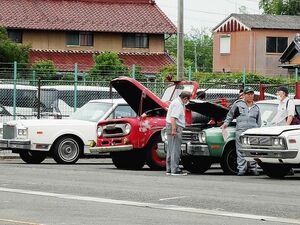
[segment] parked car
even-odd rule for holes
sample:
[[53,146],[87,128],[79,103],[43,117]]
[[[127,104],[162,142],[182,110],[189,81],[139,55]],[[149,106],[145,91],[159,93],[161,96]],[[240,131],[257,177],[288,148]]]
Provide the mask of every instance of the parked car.
[[[237,168],[235,140],[235,121],[233,121],[226,130],[228,133],[228,137],[225,141],[220,127],[221,123],[212,128],[195,130],[193,127],[187,127],[183,132],[184,145],[182,147],[182,164],[187,170],[193,173],[204,173],[210,168],[212,163],[220,163],[222,169],[225,174],[237,174]],[[258,102],[257,103],[261,112],[263,126],[267,126],[273,118],[277,108],[277,100],[263,100]],[[211,110],[210,115],[218,115],[216,121],[221,121],[225,119],[228,111],[228,109],[222,108]],[[195,105],[194,108],[200,108],[199,106]]]
[[100,100],[92,100],[78,110],[68,119],[59,120],[51,119],[19,120],[9,121],[6,123],[0,125],[0,149],[8,149],[15,153],[19,153],[21,159],[27,163],[40,163],[48,156],[53,157],[57,163],[68,164],[74,163],[82,156],[91,155],[89,148],[95,145],[96,137],[96,129],[98,122],[109,118],[111,119],[115,118],[132,117],[136,116],[135,112],[128,105],[123,99],[102,99]]
[[[284,126],[266,127],[260,128],[250,129],[243,133],[241,137],[242,145],[241,153],[245,156],[246,160],[255,160],[263,170],[265,174],[272,178],[282,178],[288,174],[292,168],[300,168],[300,125],[291,125],[289,126]],[[300,100],[295,100],[296,110],[299,116],[300,110]]]

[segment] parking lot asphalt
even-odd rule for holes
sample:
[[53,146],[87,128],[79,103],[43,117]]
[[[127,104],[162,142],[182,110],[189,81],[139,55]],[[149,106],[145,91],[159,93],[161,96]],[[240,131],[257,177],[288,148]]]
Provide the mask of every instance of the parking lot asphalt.
[[19,159],[0,159],[0,177],[1,181],[0,190],[0,224],[40,224],[49,225],[72,224],[76,225],[83,224],[91,225],[105,224],[226,224],[300,224],[300,194],[299,189],[300,173],[281,180],[273,180],[264,175],[258,177],[250,176],[243,177],[231,176],[224,176],[217,164],[204,175],[190,175],[182,177],[176,177],[166,176],[163,171],[151,171],[146,167],[142,170],[120,170],[115,168],[110,159],[80,159],[78,163],[73,165],[58,165],[51,159],[47,159],[44,163],[35,165],[25,164]]

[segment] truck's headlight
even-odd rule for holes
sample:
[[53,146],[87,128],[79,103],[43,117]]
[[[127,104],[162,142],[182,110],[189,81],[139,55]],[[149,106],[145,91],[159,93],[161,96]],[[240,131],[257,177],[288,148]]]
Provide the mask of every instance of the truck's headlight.
[[3,133],[3,128],[0,128],[0,134],[2,137]]
[[102,135],[103,131],[103,127],[101,126],[100,125],[97,129],[97,136],[100,137]]
[[273,138],[272,144],[275,146],[283,146],[284,144],[283,138]]
[[198,136],[200,144],[201,143],[206,143],[206,136],[205,132],[200,132]]
[[127,135],[131,132],[131,125],[127,123],[125,126],[124,132],[126,136]]
[[167,143],[167,134],[166,129],[162,129],[161,132],[161,138],[164,143]]
[[18,136],[27,136],[28,133],[26,128],[19,128],[18,131]]

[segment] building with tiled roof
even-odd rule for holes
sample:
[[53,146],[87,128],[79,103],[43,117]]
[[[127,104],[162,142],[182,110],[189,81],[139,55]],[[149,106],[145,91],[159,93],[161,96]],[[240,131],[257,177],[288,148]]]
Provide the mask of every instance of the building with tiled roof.
[[240,72],[242,71],[259,73],[269,75],[279,75],[288,74],[288,71],[280,67],[280,57],[285,50],[294,39],[295,35],[300,32],[300,16],[274,15],[262,15],[240,14],[231,14],[213,29],[214,40],[213,61],[213,72]]
[[89,62],[85,65],[85,69],[93,65],[92,59],[92,55],[107,51],[113,52],[117,52],[123,61],[127,65],[140,63],[143,72],[148,73],[148,70],[142,67],[153,67],[150,73],[157,73],[160,66],[167,65],[174,62],[165,52],[165,36],[176,33],[176,27],[159,8],[156,4],[154,0],[0,0],[0,25],[6,28],[11,39],[19,43],[29,44],[33,47],[30,56],[31,63],[39,59],[54,59],[59,70],[69,66],[63,66],[64,63],[73,63],[84,64],[81,62]]

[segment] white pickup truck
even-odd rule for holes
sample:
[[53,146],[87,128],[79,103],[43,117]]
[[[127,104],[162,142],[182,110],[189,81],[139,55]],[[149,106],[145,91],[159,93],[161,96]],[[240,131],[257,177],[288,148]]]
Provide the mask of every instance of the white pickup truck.
[[92,100],[90,101],[79,109],[67,119],[49,119],[19,120],[9,121],[3,124],[0,124],[0,150],[8,149],[15,153],[19,153],[21,159],[27,163],[40,163],[48,156],[52,157],[57,163],[66,164],[70,164],[75,163],[81,156],[92,154],[89,150],[90,147],[95,145],[96,137],[96,130],[98,122],[110,118],[133,117],[137,116],[134,112],[123,99],[103,99],[99,100]]
[[[281,178],[285,176],[290,172],[291,168],[295,168],[300,167],[300,125],[292,125],[288,126],[280,126],[270,127],[256,128],[250,129],[243,133],[241,137],[242,147],[241,151],[246,160],[255,160],[267,175],[272,178]],[[295,100],[296,110],[299,116],[300,108],[300,100]]]

